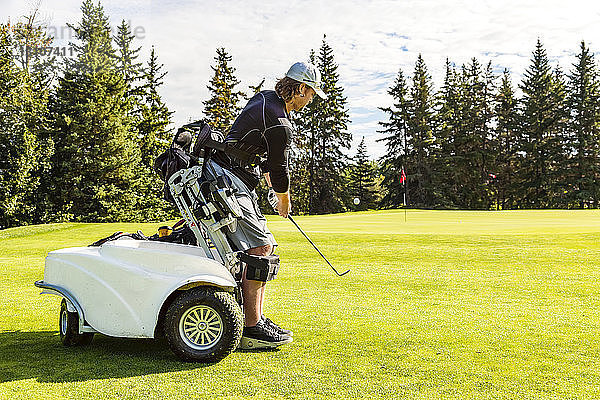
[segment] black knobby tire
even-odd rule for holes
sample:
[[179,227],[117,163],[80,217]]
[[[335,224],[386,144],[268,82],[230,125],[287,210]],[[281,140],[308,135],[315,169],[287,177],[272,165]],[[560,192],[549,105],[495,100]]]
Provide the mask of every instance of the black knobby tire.
[[232,294],[213,287],[198,287],[184,292],[174,300],[168,309],[164,321],[164,332],[171,349],[178,357],[186,361],[218,362],[236,349],[241,339],[243,327],[243,319],[241,310]]
[[61,342],[66,346],[70,346],[87,345],[91,343],[94,335],[93,333],[79,333],[79,318],[77,312],[69,312],[67,308],[66,300],[63,298],[61,305],[59,317],[59,333]]

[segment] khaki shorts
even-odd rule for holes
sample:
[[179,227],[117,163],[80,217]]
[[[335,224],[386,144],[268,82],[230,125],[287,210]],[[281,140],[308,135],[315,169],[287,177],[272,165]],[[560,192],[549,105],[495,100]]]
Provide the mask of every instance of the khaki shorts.
[[228,229],[225,229],[227,237],[238,250],[246,250],[267,245],[277,246],[274,236],[269,230],[267,226],[267,222],[258,205],[258,196],[254,190],[249,190],[247,186],[234,174],[230,171],[222,167],[210,160],[205,173],[205,178],[213,180],[218,176],[225,175],[229,177],[232,183],[232,187],[238,190],[235,194],[243,213],[243,218],[238,220],[237,228],[236,232],[231,233]]

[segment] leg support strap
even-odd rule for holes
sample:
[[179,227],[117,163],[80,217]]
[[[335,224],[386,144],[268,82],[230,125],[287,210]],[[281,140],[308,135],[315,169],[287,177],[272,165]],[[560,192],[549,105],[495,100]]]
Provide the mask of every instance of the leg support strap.
[[279,270],[280,260],[278,255],[261,256],[251,255],[244,253],[239,253],[240,260],[246,264],[246,279],[264,282],[272,280],[275,278]]

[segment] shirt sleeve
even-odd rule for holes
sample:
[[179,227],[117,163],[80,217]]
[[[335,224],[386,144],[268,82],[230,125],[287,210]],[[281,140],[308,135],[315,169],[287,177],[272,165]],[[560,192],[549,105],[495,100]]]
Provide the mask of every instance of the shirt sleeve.
[[287,126],[283,124],[268,129],[264,134],[267,146],[267,158],[262,167],[262,171],[270,173],[270,179],[274,190],[278,193],[286,193],[289,189],[289,179],[288,158],[289,148],[291,143],[292,133],[291,126]]

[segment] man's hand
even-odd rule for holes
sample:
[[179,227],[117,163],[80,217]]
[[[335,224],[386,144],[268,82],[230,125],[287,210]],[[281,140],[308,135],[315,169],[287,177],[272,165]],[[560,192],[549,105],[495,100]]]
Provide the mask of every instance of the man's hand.
[[268,199],[269,203],[278,214],[286,219],[291,210],[291,204],[289,194],[289,192],[283,193],[277,193],[271,188],[269,188]]
[[279,202],[278,201],[277,211],[279,215],[285,218],[287,218],[289,214],[291,211],[291,204],[289,194],[289,192],[285,192],[287,193],[281,194],[277,193],[277,195]]

